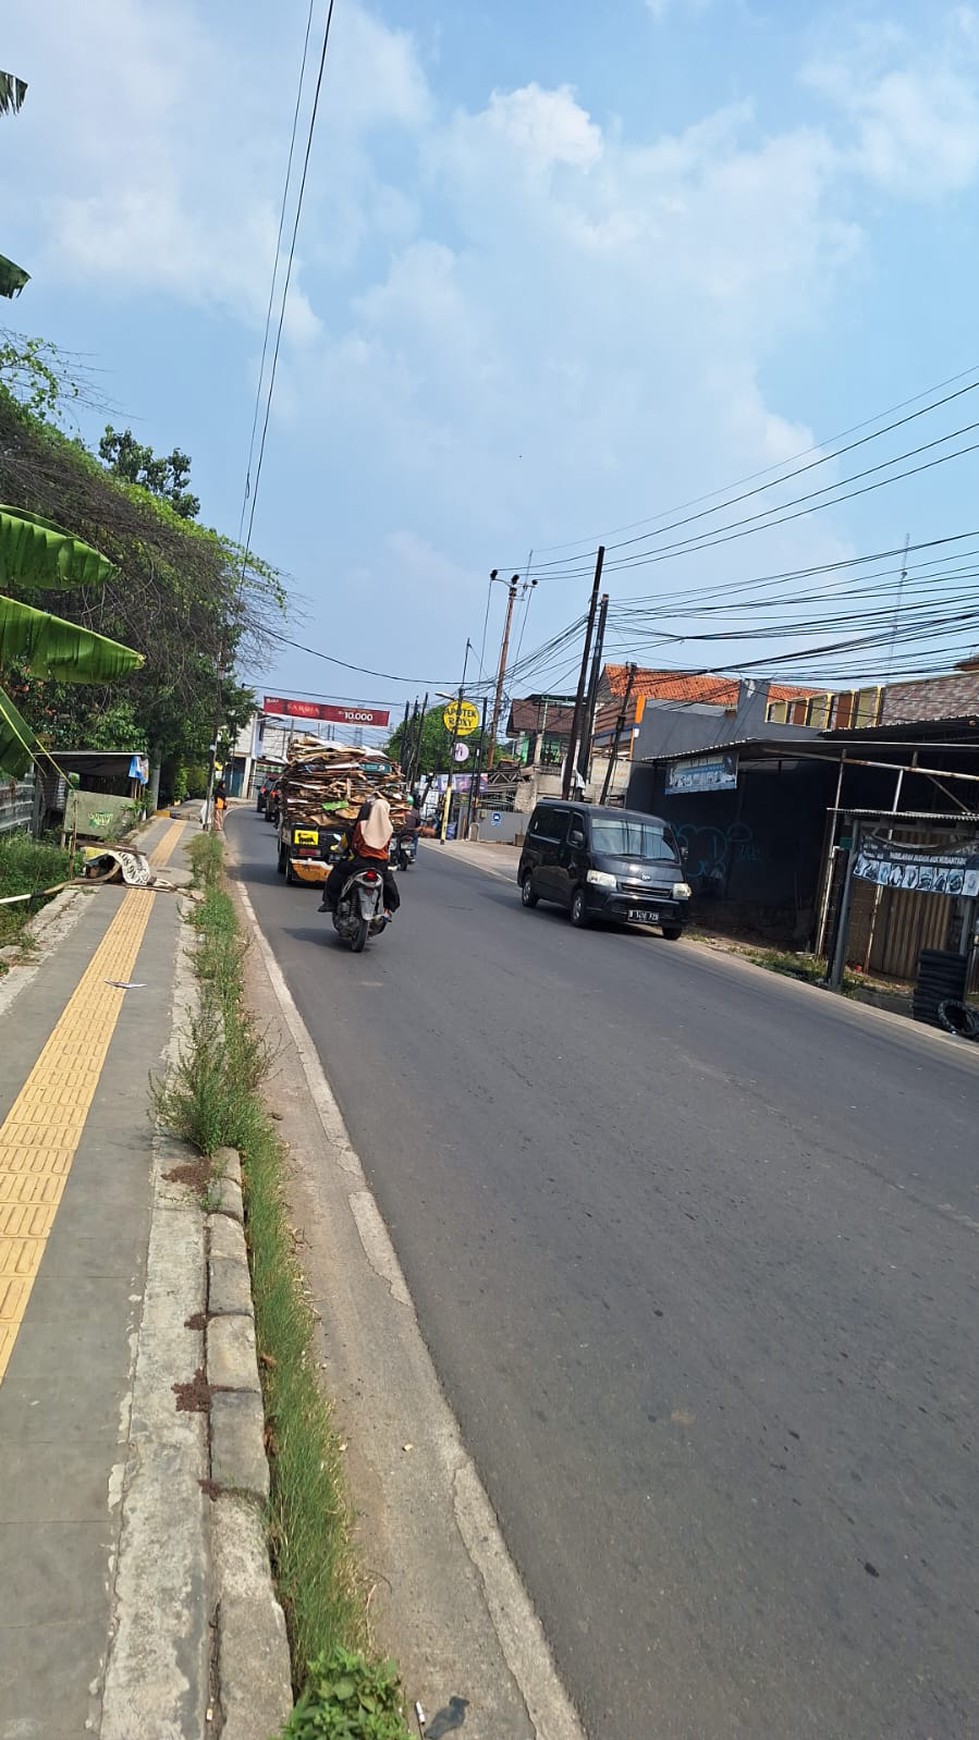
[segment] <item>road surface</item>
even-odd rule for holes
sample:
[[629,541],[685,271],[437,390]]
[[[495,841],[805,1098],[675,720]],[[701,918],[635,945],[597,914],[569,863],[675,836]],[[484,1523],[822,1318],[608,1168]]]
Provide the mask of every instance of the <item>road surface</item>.
[[509,882],[427,847],[402,883],[403,907],[394,928],[359,958],[338,948],[309,891],[285,888],[273,872],[270,830],[254,814],[233,821],[248,892],[321,1055],[395,1243],[435,1364],[591,1740],[960,1740],[979,1733],[979,1570],[976,1552],[977,1255],[979,1251],[979,1053],[685,943],[607,931],[576,932],[556,910],[523,911]]

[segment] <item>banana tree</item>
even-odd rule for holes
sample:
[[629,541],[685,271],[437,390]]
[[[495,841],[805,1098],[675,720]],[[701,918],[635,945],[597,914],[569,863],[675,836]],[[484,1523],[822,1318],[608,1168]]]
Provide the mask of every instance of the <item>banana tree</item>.
[[[0,70],[0,116],[19,113],[27,91],[27,82],[12,74]],[[4,256],[0,254],[0,296],[14,298],[29,280],[30,275],[25,270]]]
[[[143,655],[116,642],[0,593],[0,669],[15,660],[33,675],[69,683],[108,684],[143,664]],[[113,565],[96,550],[47,521],[15,509],[0,507],[0,586],[11,583],[48,589],[65,588],[100,582],[114,571]],[[5,692],[0,687],[0,770],[13,777],[24,774],[34,759],[51,759]]]

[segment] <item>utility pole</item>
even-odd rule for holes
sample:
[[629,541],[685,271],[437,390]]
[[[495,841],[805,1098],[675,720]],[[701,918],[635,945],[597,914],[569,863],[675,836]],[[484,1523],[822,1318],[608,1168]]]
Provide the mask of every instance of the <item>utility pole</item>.
[[417,736],[413,752],[413,771],[415,782],[419,782],[422,776],[422,763],[424,752],[424,741],[429,699],[429,695],[426,691],[419,715]]
[[446,840],[451,807],[453,784],[453,771],[455,764],[455,750],[460,738],[458,727],[465,686],[469,653],[472,645],[467,637],[462,677],[459,688],[452,745],[450,749],[447,785],[440,834],[441,843]]
[[849,851],[839,906],[834,953],[827,982],[830,990],[841,991],[844,979],[852,904],[854,871],[861,842],[862,825],[860,820],[851,816],[850,821],[851,834]]
[[[518,594],[519,575],[514,575],[509,583],[505,622],[498,671],[490,733],[487,769],[491,772],[494,765],[497,733],[502,704],[502,700],[514,605]],[[498,571],[494,569],[490,576],[491,582],[498,578]]]
[[473,820],[474,809],[478,799],[484,757],[486,751],[487,699],[484,694],[482,705],[482,717],[479,746],[477,752],[475,765],[470,774],[469,800],[466,813],[466,838],[470,836]]
[[621,737],[627,722],[628,708],[637,668],[635,662],[628,665],[628,678],[620,712],[617,719],[609,760],[600,800],[601,805],[605,805],[608,795],[613,771],[617,761]]
[[583,784],[587,785],[588,779],[597,702],[597,692],[600,679],[609,599],[609,594],[603,594],[600,601],[598,620],[587,699],[583,721],[581,743],[578,760],[578,768]]
[[598,603],[599,589],[605,554],[605,546],[600,546],[598,550],[580,670],[562,783],[562,797],[566,799],[571,795],[572,777],[576,762],[576,752],[581,729],[586,677]]
[[402,774],[405,783],[410,787],[411,783],[411,762],[415,729],[418,707],[418,700],[416,696],[410,715],[406,721],[403,731],[400,759]]

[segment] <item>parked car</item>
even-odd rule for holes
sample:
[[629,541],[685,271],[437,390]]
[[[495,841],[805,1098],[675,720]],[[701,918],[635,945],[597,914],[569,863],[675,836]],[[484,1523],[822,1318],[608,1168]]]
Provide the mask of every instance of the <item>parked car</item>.
[[691,890],[683,877],[682,852],[667,821],[640,812],[553,800],[539,803],[531,816],[517,871],[523,906],[533,908],[543,899],[568,908],[572,923],[581,928],[595,918],[626,924],[658,925],[667,940],[678,940],[687,922]]

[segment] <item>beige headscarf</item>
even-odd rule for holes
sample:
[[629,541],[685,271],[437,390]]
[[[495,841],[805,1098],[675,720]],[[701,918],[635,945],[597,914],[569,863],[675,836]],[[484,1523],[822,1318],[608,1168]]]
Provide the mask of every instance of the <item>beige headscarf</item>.
[[361,832],[364,843],[378,851],[388,846],[393,833],[389,804],[384,797],[379,796],[373,802],[367,819],[361,823]]

